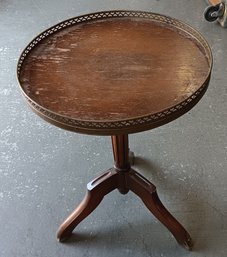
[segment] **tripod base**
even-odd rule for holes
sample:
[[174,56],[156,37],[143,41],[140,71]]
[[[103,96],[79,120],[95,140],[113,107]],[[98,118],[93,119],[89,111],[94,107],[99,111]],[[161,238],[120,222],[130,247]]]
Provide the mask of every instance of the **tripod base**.
[[[108,170],[100,176],[87,184],[87,192],[82,202],[63,223],[60,227],[57,233],[57,237],[59,241],[63,241],[70,237],[75,227],[84,219],[97,207],[104,197],[106,195],[115,189],[119,189],[120,193],[125,194],[130,190],[139,196],[149,210],[173,235],[179,244],[190,250],[192,246],[192,241],[189,234],[183,227],[168,211],[161,202],[156,191],[156,187],[140,174],[130,167],[128,149],[128,140],[127,136],[113,136],[112,140],[115,162],[115,167]],[[118,155],[121,151],[122,155]]]

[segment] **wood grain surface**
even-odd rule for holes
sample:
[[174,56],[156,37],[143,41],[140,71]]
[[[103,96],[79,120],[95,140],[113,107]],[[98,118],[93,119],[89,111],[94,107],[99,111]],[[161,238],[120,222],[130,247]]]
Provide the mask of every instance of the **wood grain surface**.
[[196,38],[174,26],[148,19],[124,17],[125,18],[111,18],[91,21],[68,27],[53,34],[40,42],[27,56],[21,68],[19,80],[26,95],[36,103],[46,109],[54,113],[77,120],[101,122],[111,122],[137,118],[158,113],[175,106],[192,96],[205,82],[209,76],[211,64],[205,51]]

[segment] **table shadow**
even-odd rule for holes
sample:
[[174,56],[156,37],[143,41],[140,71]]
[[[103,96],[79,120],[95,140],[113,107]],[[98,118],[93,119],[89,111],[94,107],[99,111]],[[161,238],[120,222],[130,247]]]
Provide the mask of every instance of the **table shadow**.
[[[171,210],[171,206],[168,208],[165,204],[165,202],[161,200],[167,208],[177,219],[184,226],[191,236],[193,241],[193,252],[201,252],[210,250],[211,251],[217,247],[212,243],[216,237],[220,237],[219,230],[215,230],[209,229],[211,225],[216,226],[220,226],[221,220],[218,220],[216,214],[210,212],[211,208],[216,209],[211,206],[216,205],[208,200],[209,201],[204,201],[204,199],[207,199],[207,195],[195,192],[191,192],[190,198],[188,198],[188,188],[190,188],[190,180],[184,182],[183,186],[181,186],[180,194],[182,199],[181,204],[183,209],[187,209],[188,211],[183,213],[182,218],[184,218],[184,222],[181,222],[181,217],[178,215],[177,218]],[[170,183],[172,187],[164,187],[165,192],[169,195],[175,195],[179,187],[179,181],[177,181],[177,174],[173,172],[170,174],[173,178],[170,182],[158,164],[154,162],[149,159],[136,156],[134,158],[134,164],[133,168],[139,172],[143,173],[144,176],[147,177],[147,175],[152,177],[152,183],[156,184],[157,183],[160,185],[164,183]],[[206,213],[209,213],[209,218],[205,221],[202,216]],[[160,197],[162,193],[162,188],[157,187],[157,191]],[[198,212],[201,215],[198,218]],[[183,187],[186,190],[182,190]]]
[[[166,251],[169,256],[175,256],[176,251],[180,254],[187,254],[187,251],[178,245],[171,233],[166,229],[165,233],[162,228],[160,233],[155,232],[155,238],[152,233],[152,228],[156,228],[157,223],[151,222],[141,222],[141,218],[138,216],[138,223],[136,222],[129,227],[127,223],[119,225],[117,224],[113,227],[104,228],[100,224],[100,229],[90,232],[79,232],[80,229],[75,228],[75,231],[69,239],[64,243],[67,245],[76,245],[76,244],[94,246],[99,248],[105,244],[105,247],[116,248],[122,247],[127,244],[128,245],[132,244],[132,248],[136,243],[136,247],[150,254],[153,251],[162,253]],[[181,198],[185,199],[181,204],[183,209],[185,210],[181,216],[178,210],[175,214],[171,209],[171,206],[166,206],[169,211],[173,214],[186,229],[192,237],[194,245],[192,251],[195,252],[201,252],[210,250],[214,250],[209,241],[204,242],[202,233],[203,229],[207,229],[209,226],[209,222],[191,222],[197,220],[197,213],[202,213],[207,210],[207,206],[204,204],[203,195],[191,196],[188,202],[187,190],[180,190]],[[168,180],[163,178],[165,175],[160,167],[149,159],[139,157],[135,156],[133,168],[145,176],[152,172],[152,183],[170,183],[174,183],[175,179]],[[172,195],[176,194],[176,190],[179,185],[179,181],[177,185],[165,188],[165,194]],[[208,237],[212,238],[217,235],[212,231]],[[187,181],[184,185],[185,189],[189,186]],[[157,188],[158,193],[162,195],[161,189]],[[181,217],[185,220],[181,223]],[[124,235],[120,237],[120,244],[119,241],[119,235]],[[177,177],[174,173],[170,175]]]
[[[79,231],[73,233],[71,237],[64,244],[71,246],[79,245],[80,247],[93,248],[102,250],[103,248],[108,249],[118,249],[118,251],[125,250],[126,246],[130,250],[136,249],[137,251],[141,253],[141,256],[146,253],[148,256],[152,256],[153,252],[166,254],[169,256],[175,256],[177,250],[181,256],[184,254],[188,254],[188,251],[179,245],[177,243],[174,237],[167,231],[163,232],[163,229],[157,232],[157,223],[153,222],[141,222],[141,219],[139,224],[133,224],[133,228],[126,223],[122,224],[117,224],[113,227],[105,227],[104,230],[101,226],[97,232],[97,230],[92,233],[79,232]],[[154,227],[156,232],[154,234],[153,232]]]

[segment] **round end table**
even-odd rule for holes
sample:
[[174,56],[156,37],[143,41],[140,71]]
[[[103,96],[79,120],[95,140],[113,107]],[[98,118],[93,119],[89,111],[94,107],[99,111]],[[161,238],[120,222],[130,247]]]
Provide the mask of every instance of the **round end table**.
[[33,39],[23,52],[18,63],[18,80],[24,96],[27,102],[34,111],[45,120],[61,128],[80,133],[95,135],[111,135],[114,158],[114,167],[108,170],[99,177],[88,183],[86,196],[82,202],[60,227],[57,234],[57,238],[62,241],[68,238],[76,226],[94,210],[106,195],[116,188],[124,195],[130,190],[140,197],[148,209],[153,213],[156,218],[166,226],[180,244],[189,249],[193,246],[188,233],[178,221],[168,212],[159,199],[154,185],[136,171],[131,168],[129,157],[128,134],[144,131],[163,125],[179,117],[191,109],[201,98],[208,87],[212,66],[212,56],[211,51],[205,39],[193,28],[175,19],[165,16],[148,12],[132,11],[106,11],[76,17],[62,22],[48,29]]

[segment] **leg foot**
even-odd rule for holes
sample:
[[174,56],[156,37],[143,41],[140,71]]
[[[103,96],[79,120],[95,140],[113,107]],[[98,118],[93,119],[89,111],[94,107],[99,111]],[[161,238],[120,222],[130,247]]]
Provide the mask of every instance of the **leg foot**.
[[192,241],[190,236],[184,228],[168,211],[161,202],[157,194],[155,186],[140,174],[133,170],[128,173],[126,180],[127,180],[127,184],[130,190],[140,197],[146,206],[161,223],[167,227],[167,228],[173,235],[179,244],[186,248],[190,250],[192,247]]
[[80,204],[72,213],[62,224],[59,229],[57,233],[57,239],[62,242],[63,241],[70,237],[71,234],[75,227],[91,213],[99,204],[102,200],[104,196],[110,192],[118,187],[118,175],[115,169],[110,169],[102,175],[94,180],[87,184],[87,192],[83,200]]

